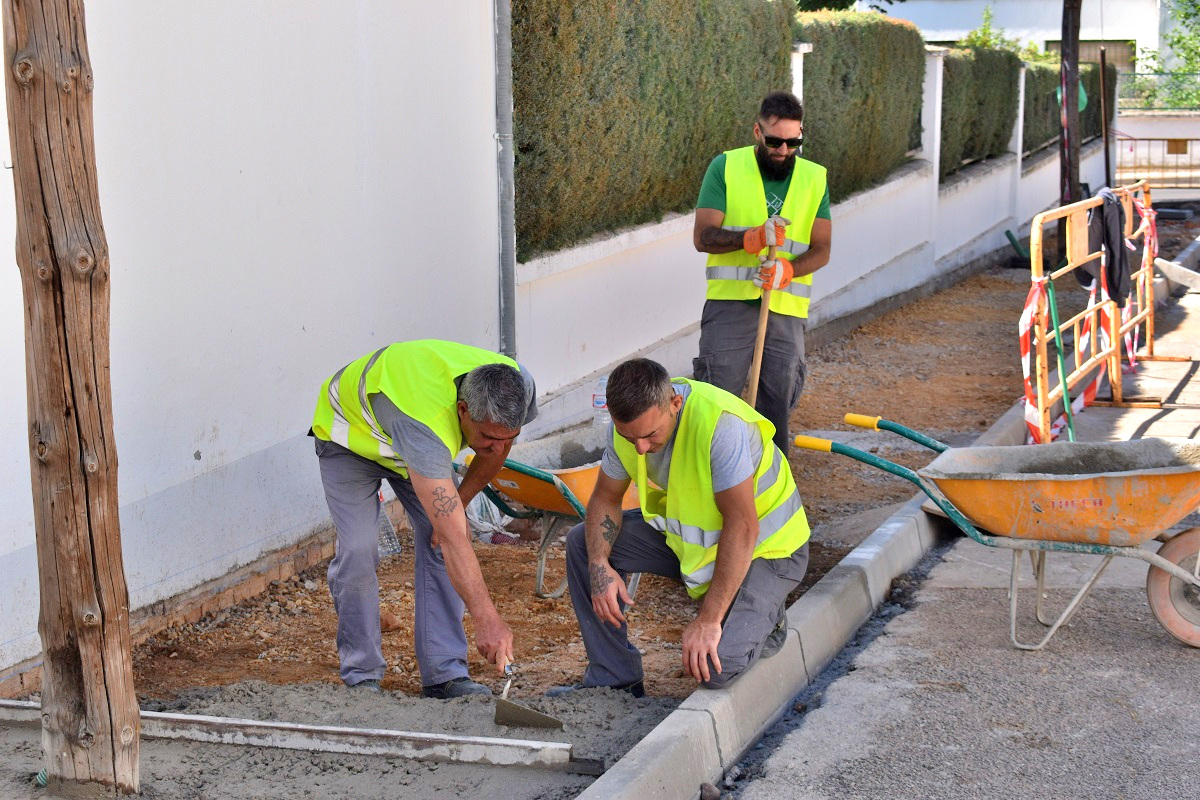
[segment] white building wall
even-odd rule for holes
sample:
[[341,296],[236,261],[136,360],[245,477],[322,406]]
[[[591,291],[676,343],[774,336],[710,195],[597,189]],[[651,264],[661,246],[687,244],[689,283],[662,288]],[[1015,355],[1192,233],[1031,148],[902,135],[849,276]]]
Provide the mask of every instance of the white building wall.
[[[215,0],[208,2],[112,0],[88,5],[87,32],[95,79],[94,113],[100,199],[112,264],[112,383],[125,563],[133,607],[168,597],[302,538],[328,519],[307,432],[319,384],[333,371],[373,348],[406,338],[441,337],[498,348],[497,211],[492,5],[461,0],[432,4],[393,0]],[[0,565],[0,668],[37,654],[37,583],[28,461],[21,291],[13,258],[14,220],[10,170],[0,188],[0,243],[9,242],[0,276],[0,427]]]
[[[939,42],[956,41],[982,25],[984,7],[992,6],[994,27],[1002,28],[1006,37],[1018,39],[1023,45],[1032,42],[1044,49],[1046,41],[1057,41],[1062,39],[1061,3],[1048,3],[1043,0],[907,0],[888,7],[889,16],[914,22],[926,40]],[[1137,48],[1159,49],[1160,43],[1159,25],[1161,0],[1090,0],[1081,6],[1080,40],[1135,40]],[[858,2],[859,10],[866,10],[868,3]]]

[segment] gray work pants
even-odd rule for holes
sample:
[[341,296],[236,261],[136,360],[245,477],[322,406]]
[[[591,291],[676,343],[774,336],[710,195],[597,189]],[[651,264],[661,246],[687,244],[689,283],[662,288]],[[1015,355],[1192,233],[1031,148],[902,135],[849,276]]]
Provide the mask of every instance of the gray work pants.
[[317,439],[316,447],[325,495],[337,531],[336,554],[328,567],[328,582],[338,618],[337,641],[342,681],[351,685],[370,679],[382,679],[387,666],[382,653],[377,569],[380,504],[377,496],[382,480],[387,480],[404,507],[414,531],[415,654],[424,687],[467,675],[467,641],[463,625],[464,604],[450,582],[440,549],[431,546],[432,527],[408,479],[337,444]]
[[[790,557],[777,559],[754,559],[722,623],[722,634],[718,649],[723,671],[718,675],[710,659],[710,680],[703,684],[706,688],[720,688],[746,671],[760,658],[765,641],[784,615],[786,597],[802,580],[807,568],[809,547],[805,544]],[[584,525],[579,523],[567,535],[567,571],[570,594],[589,660],[582,684],[588,687],[629,685],[643,678],[641,654],[628,640],[626,624],[617,628],[597,618],[592,606]],[[638,509],[623,512],[622,528],[612,547],[609,562],[622,577],[635,572],[646,572],[680,580],[679,561],[667,545],[664,535],[647,525]]]
[[[702,313],[699,355],[693,362],[694,377],[741,397],[751,367],[758,323],[759,305],[735,300],[706,300]],[[806,373],[804,343],[805,319],[777,313],[769,313],[755,408],[776,427],[774,441],[786,457],[790,451],[788,419],[802,392]]]

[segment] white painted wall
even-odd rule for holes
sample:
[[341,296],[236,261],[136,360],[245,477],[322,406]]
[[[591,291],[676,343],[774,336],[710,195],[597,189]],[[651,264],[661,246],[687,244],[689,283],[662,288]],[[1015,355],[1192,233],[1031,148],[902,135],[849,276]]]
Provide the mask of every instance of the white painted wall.
[[[457,0],[432,4],[403,0],[212,0],[208,2],[111,0],[88,4],[87,33],[95,80],[95,129],[100,195],[112,266],[112,381],[125,564],[134,607],[177,593],[303,537],[328,519],[307,432],[319,384],[333,371],[372,348],[406,338],[443,337],[494,348],[499,345],[493,19],[491,4]],[[37,588],[27,448],[21,289],[12,254],[14,216],[10,170],[0,188],[0,243],[9,241],[0,270],[0,429],[8,445],[0,450],[0,667],[37,654]]]
[[1115,126],[1121,136],[1137,139],[1200,139],[1200,111],[1120,111]]
[[[984,7],[992,6],[994,27],[1002,28],[1007,37],[1017,39],[1023,44],[1032,42],[1044,49],[1046,41],[1059,41],[1062,37],[1061,3],[1048,3],[1043,0],[906,0],[888,7],[888,15],[915,22],[926,41],[956,41],[982,24]],[[1081,6],[1080,40],[1135,40],[1137,48],[1159,49],[1160,43],[1160,14],[1163,4],[1160,0],[1090,0]],[[866,10],[870,3],[859,1],[859,10]]]

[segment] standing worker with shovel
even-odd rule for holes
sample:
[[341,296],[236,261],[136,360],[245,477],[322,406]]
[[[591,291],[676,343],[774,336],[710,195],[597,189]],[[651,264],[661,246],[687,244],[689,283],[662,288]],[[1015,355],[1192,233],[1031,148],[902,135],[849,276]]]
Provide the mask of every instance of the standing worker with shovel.
[[788,418],[802,391],[805,376],[804,333],[812,285],[812,274],[830,260],[831,224],[825,168],[797,156],[802,142],[803,106],[793,94],[780,92],[765,97],[753,129],[757,144],[721,153],[711,162],[703,181],[695,213],[694,244],[698,251],[710,254],[707,261],[708,288],[702,316],[699,354],[693,365],[695,378],[740,395],[750,373],[748,401],[775,426],[774,442],[786,456],[790,449]]

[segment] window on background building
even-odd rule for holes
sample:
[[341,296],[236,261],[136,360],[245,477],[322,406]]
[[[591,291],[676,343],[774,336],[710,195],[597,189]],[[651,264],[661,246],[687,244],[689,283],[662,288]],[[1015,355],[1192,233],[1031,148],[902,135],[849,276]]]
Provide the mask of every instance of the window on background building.
[[[1079,59],[1081,63],[1100,63],[1100,48],[1105,47],[1105,55],[1107,63],[1113,65],[1118,72],[1135,72],[1135,42],[1126,40],[1122,41],[1106,40],[1080,40],[1079,45]],[[1045,52],[1057,54],[1061,52],[1061,40],[1054,40],[1045,42]]]

